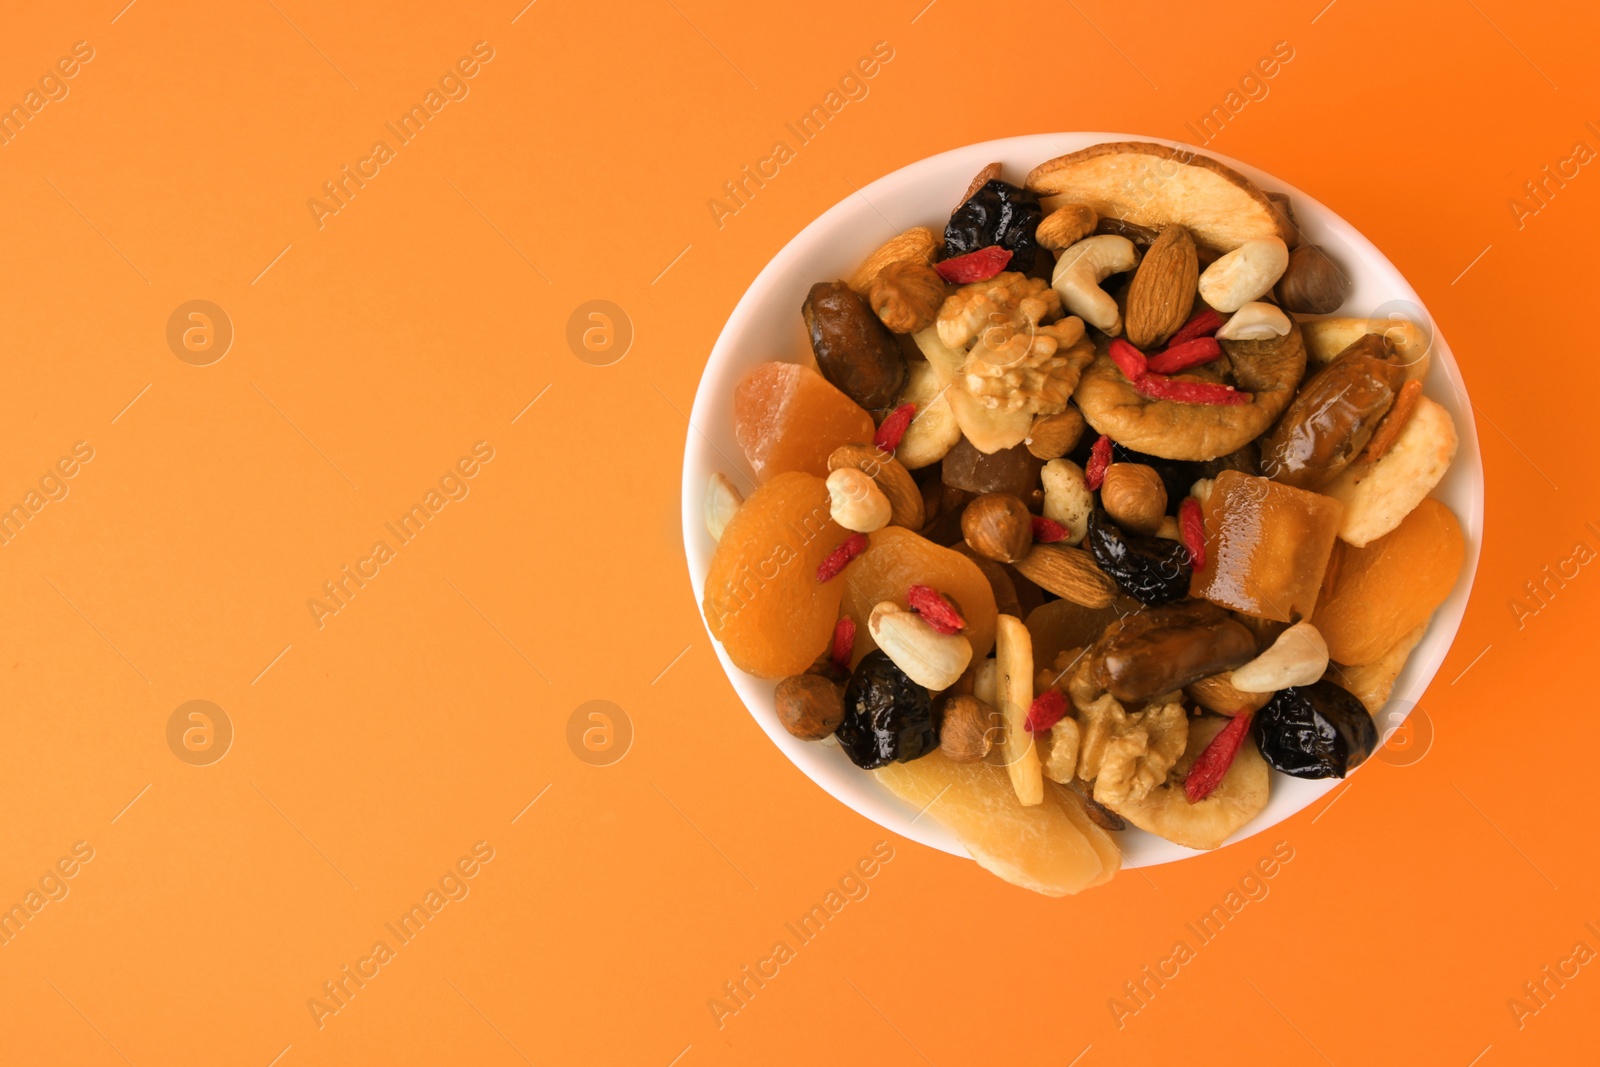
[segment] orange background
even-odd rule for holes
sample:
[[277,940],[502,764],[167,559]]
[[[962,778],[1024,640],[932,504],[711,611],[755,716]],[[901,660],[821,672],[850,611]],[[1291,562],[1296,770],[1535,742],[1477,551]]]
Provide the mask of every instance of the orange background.
[[[1598,580],[1584,569],[1519,621],[1510,602],[1594,531],[1592,293],[1600,179],[1582,169],[1520,225],[1507,202],[1581,140],[1600,150],[1590,5],[1506,3],[1242,2],[1217,11],[1127,4],[810,3],[780,10],[699,0],[416,5],[111,1],[37,11],[0,37],[0,100],[19,100],[80,40],[95,54],[0,152],[7,237],[0,292],[9,355],[0,403],[0,506],[19,502],[79,440],[94,454],[0,551],[5,742],[0,748],[0,906],[20,901],[81,840],[94,854],[0,951],[0,1061],[46,1064],[668,1063],[969,1063],[1322,1062],[1547,1063],[1591,1057],[1600,978],[1588,964],[1519,1028],[1506,1002],[1584,943],[1600,951],[1591,701]],[[933,152],[993,137],[1061,129],[1118,129],[1181,138],[1282,40],[1295,56],[1211,143],[1315,194],[1373,239],[1414,283],[1454,347],[1478,409],[1489,501],[1483,558],[1467,620],[1423,707],[1437,735],[1423,760],[1372,764],[1347,789],[1255,840],[1062,902],[1026,895],[964,862],[890,836],[823,795],[766,743],[716,666],[684,573],[677,501],[685,422],[707,351],[746,284],[787,238],[854,187]],[[895,56],[837,119],[720,229],[705,204],[881,40]],[[894,850],[869,887],[719,1029],[707,1006],[881,840]],[[320,230],[306,205],[481,40],[494,58]],[[453,901],[320,1028],[307,1005],[480,840],[494,851]],[[482,440],[494,453],[453,501],[320,628],[306,605]],[[165,733],[175,707],[196,698],[220,705],[237,733],[224,759],[203,767],[180,761]],[[625,308],[635,339],[619,363],[594,367],[567,347],[567,316],[593,298]],[[194,367],[167,347],[168,316],[195,297],[219,304],[236,333],[225,359]],[[567,718],[589,700],[614,701],[633,724],[632,748],[611,766],[586,765],[567,744]],[[1186,931],[1281,841],[1294,855],[1209,945]],[[1119,1028],[1107,1003],[1182,938],[1196,955]]]

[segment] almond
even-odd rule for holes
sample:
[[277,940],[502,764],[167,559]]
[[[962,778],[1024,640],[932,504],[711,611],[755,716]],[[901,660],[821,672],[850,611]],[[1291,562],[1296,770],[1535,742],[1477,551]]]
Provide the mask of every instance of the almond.
[[1024,558],[1014,564],[1024,576],[1046,590],[1084,607],[1101,608],[1111,605],[1119,591],[1115,582],[1098,567],[1089,553],[1081,549],[1059,544],[1036,544]]
[[1164,342],[1183,325],[1189,316],[1196,293],[1199,273],[1196,246],[1187,228],[1174,224],[1163,228],[1144,256],[1128,289],[1126,301],[1126,335],[1129,342],[1139,349],[1152,348]]
[[916,227],[904,231],[875,250],[847,280],[848,287],[863,297],[869,294],[878,275],[888,264],[907,261],[928,264],[933,262],[936,252],[942,244],[942,239],[929,227]]
[[1030,453],[1041,460],[1053,460],[1065,455],[1075,448],[1084,431],[1085,422],[1081,414],[1076,408],[1069,407],[1056,414],[1036,416],[1030,428],[1025,442]]
[[1246,693],[1232,686],[1230,671],[1206,677],[1184,688],[1184,694],[1202,707],[1230,717],[1242,711],[1256,711],[1271,699],[1272,694]]
[[986,184],[1001,177],[1002,167],[999,162],[992,162],[984,167],[971,181],[957,208],[964,204]]
[[920,530],[924,523],[925,509],[921,491],[907,469],[890,453],[882,452],[870,444],[853,443],[838,446],[829,457],[828,464],[830,472],[846,468],[854,468],[867,474],[888,499],[891,510],[890,525],[901,526],[914,531]]

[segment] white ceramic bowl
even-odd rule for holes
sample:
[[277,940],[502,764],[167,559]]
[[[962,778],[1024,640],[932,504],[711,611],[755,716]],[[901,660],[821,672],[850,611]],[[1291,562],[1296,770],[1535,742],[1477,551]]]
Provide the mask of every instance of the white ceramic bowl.
[[[733,436],[732,399],[735,385],[752,366],[773,359],[814,364],[799,309],[813,283],[847,276],[876,246],[906,228],[925,224],[940,231],[972,176],[990,161],[1002,161],[1006,178],[1017,182],[1039,162],[1102,142],[1162,140],[1128,134],[1079,132],[1013,137],[960,148],[914,163],[878,180],[828,210],[788,243],[757,276],[731,315],[711,353],[696,396],[686,448],[682,492],[684,542],[694,595],[699,604],[714,544],[703,527],[702,502],[708,478],[715,471],[725,472],[748,494],[754,483]],[[1268,190],[1288,193],[1304,238],[1326,248],[1353,274],[1354,290],[1338,314],[1412,318],[1432,330],[1433,361],[1425,383],[1426,394],[1449,410],[1461,439],[1457,457],[1435,493],[1459,516],[1467,539],[1466,561],[1456,588],[1437,613],[1395,685],[1390,703],[1379,718],[1380,729],[1391,730],[1415,707],[1447,653],[1463,615],[1478,558],[1483,516],[1483,476],[1473,415],[1457,365],[1417,295],[1387,258],[1344,220],[1305,193],[1247,164],[1208,152]],[[733,666],[719,643],[711,641],[732,684],[758,724],[799,769],[837,799],[889,831],[962,857],[967,854],[953,834],[882,788],[871,774],[854,767],[836,745],[798,741],[784,730],[774,715],[774,682],[751,677]],[[1263,831],[1310,804],[1340,784],[1338,779],[1304,780],[1273,773],[1269,806],[1230,840],[1230,844]],[[1133,828],[1119,835],[1127,867],[1160,864],[1198,853]]]

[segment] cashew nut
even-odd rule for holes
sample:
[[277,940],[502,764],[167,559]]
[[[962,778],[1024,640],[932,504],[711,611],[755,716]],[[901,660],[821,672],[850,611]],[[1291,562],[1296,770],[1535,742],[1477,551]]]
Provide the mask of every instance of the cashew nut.
[[703,516],[707,530],[713,540],[719,541],[726,526],[743,502],[743,496],[726,475],[716,471],[709,480],[706,495],[703,502]]
[[852,467],[841,467],[830,472],[825,482],[830,496],[830,517],[843,528],[856,532],[871,533],[888,525],[892,515],[892,507],[887,497],[871,476],[859,469]]
[[884,601],[875,606],[868,619],[868,630],[874,641],[895,665],[914,682],[936,692],[949,688],[965,671],[972,658],[972,648],[967,638],[959,634],[942,634],[917,615],[890,601]]
[[1272,692],[1293,686],[1308,685],[1320,679],[1327,669],[1329,658],[1327,644],[1318,630],[1309,622],[1300,622],[1284,631],[1270,647],[1250,662],[1233,670],[1231,682],[1235,689],[1248,693]]
[[1248,241],[1214,261],[1200,276],[1198,284],[1199,295],[1209,305],[1219,312],[1234,312],[1269,292],[1287,268],[1290,256],[1287,247],[1279,237],[1266,237]]
[[1286,335],[1292,327],[1288,318],[1277,306],[1265,302],[1253,301],[1242,305],[1215,334],[1219,339],[1240,341],[1249,340],[1262,340]]
[[1114,299],[1099,287],[1108,275],[1133,269],[1137,262],[1137,252],[1131,240],[1117,235],[1106,234],[1089,237],[1069,247],[1061,255],[1052,274],[1052,286],[1060,296],[1065,307],[1091,325],[1114,337],[1122,332],[1122,318]]
[[1043,510],[1044,517],[1060,523],[1067,528],[1069,535],[1064,543],[1078,546],[1086,535],[1089,516],[1094,509],[1094,497],[1087,485],[1085,472],[1073,460],[1057,459],[1046,463],[1041,472],[1044,495]]

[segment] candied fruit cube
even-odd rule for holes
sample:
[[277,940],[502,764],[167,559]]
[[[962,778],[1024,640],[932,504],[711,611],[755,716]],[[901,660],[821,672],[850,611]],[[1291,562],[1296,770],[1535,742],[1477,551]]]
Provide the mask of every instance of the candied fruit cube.
[[823,479],[803,472],[786,472],[759,487],[730,519],[713,555],[705,585],[703,610],[713,636],[722,642],[730,659],[741,669],[763,678],[780,678],[804,672],[829,647],[849,569],[830,582],[817,582],[818,564],[850,535],[830,518],[828,490]]
[[1342,515],[1342,505],[1329,497],[1230,469],[1219,474],[1203,510],[1206,533],[1206,566],[1195,571],[1190,594],[1243,613],[1280,622],[1292,622],[1312,615]]
[[875,426],[870,415],[813,369],[804,365],[767,361],[748,373],[734,390],[734,436],[760,482],[785,471],[799,471],[825,478],[828,473],[827,458],[841,444],[872,441]]
[[1425,498],[1394,530],[1360,548],[1341,541],[1335,549],[1323,583],[1320,600],[1312,620],[1327,642],[1330,658],[1341,665],[1362,665],[1378,660],[1415,628],[1423,624],[1453,589],[1465,558],[1465,541],[1458,519],[1445,504],[1433,498]]

